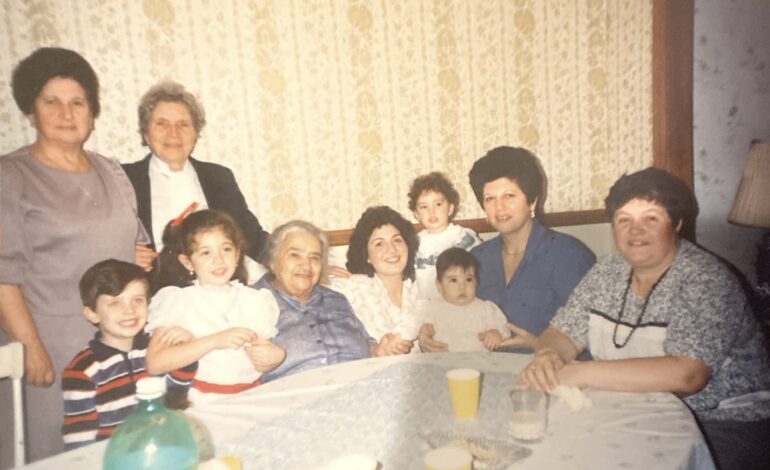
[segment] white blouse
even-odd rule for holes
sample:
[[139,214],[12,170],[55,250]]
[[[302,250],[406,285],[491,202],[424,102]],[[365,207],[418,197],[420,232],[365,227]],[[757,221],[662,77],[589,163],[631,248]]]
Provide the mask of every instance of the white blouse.
[[387,289],[376,274],[371,277],[361,274],[355,274],[348,278],[332,278],[332,288],[344,294],[349,301],[356,315],[363,324],[370,336],[378,341],[387,333],[395,333],[400,335],[403,340],[415,340],[422,322],[419,311],[421,311],[417,285],[408,279],[403,281],[402,296],[402,304],[400,308],[391,301]]
[[[241,327],[253,330],[260,339],[270,339],[278,333],[276,326],[279,313],[279,309],[274,297],[268,290],[248,288],[236,280],[225,286],[201,286],[197,282],[192,286],[181,288],[172,286],[163,288],[153,296],[149,309],[149,317],[147,329],[150,332],[160,327],[178,326],[188,330],[196,339],[220,332],[233,327]],[[256,381],[261,375],[255,368],[243,349],[236,350],[230,349],[217,349],[210,352],[198,361],[197,380],[223,385],[244,384]]]

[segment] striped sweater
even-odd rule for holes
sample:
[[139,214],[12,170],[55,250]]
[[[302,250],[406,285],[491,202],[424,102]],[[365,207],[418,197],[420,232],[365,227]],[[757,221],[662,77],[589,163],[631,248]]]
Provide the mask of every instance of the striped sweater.
[[[62,385],[64,404],[64,420],[62,431],[65,447],[71,449],[93,442],[109,438],[115,429],[136,408],[135,385],[138,380],[148,375],[145,366],[145,358],[149,339],[148,335],[141,333],[135,336],[131,351],[126,352],[110,347],[101,342],[98,334],[89,342],[89,346],[76,355],[65,369],[62,376]],[[189,387],[197,369],[197,362],[185,368],[166,375],[167,387]]]

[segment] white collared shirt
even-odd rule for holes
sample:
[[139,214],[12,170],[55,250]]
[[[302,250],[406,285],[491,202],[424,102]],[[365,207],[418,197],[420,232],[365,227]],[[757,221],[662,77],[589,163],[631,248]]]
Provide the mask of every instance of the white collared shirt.
[[183,170],[177,171],[172,171],[169,166],[153,153],[149,165],[149,173],[151,188],[151,195],[152,231],[156,249],[160,252],[163,247],[162,238],[163,232],[169,221],[179,216],[192,202],[198,202],[198,210],[208,208],[204,194],[196,173],[192,165],[186,160]]

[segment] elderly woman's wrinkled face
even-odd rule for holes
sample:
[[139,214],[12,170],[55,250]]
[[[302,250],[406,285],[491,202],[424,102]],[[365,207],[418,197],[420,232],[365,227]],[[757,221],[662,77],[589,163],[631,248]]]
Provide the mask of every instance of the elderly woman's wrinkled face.
[[483,193],[483,207],[489,222],[500,234],[509,234],[516,233],[529,223],[531,218],[530,213],[534,209],[536,202],[528,203],[526,195],[515,181],[506,177],[502,177],[484,184]]
[[380,276],[402,276],[409,256],[407,243],[399,230],[391,224],[388,224],[377,228],[372,232],[367,245],[368,262],[372,265],[375,272]]
[[302,302],[308,301],[313,289],[320,279],[322,268],[322,251],[321,242],[313,235],[303,232],[296,232],[288,235],[281,245],[277,257],[271,263],[270,268],[275,277],[274,282],[275,286],[289,295]]
[[153,109],[144,138],[154,154],[176,171],[182,169],[192,152],[198,137],[190,110],[183,102],[168,102],[160,101]]
[[677,233],[681,226],[681,221],[675,230],[665,208],[656,202],[636,198],[631,200],[617,210],[613,217],[612,223],[615,242],[619,251],[630,264],[634,270],[658,271],[667,268],[672,263],[677,251]]
[[80,84],[75,79],[60,77],[53,77],[47,82],[34,102],[34,111],[29,117],[38,134],[38,140],[45,140],[61,145],[76,145],[81,146],[88,138],[93,128],[94,121],[86,93]]

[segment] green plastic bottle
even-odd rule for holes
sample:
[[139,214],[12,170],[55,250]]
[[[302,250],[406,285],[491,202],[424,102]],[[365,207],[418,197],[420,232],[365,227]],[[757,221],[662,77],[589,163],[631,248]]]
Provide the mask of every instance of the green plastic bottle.
[[184,470],[197,468],[199,461],[198,449],[192,432],[187,422],[175,412],[166,408],[163,402],[165,387],[164,379],[159,377],[146,377],[137,382],[137,398],[139,402],[137,409],[119,426],[109,440],[104,459],[104,470]]

